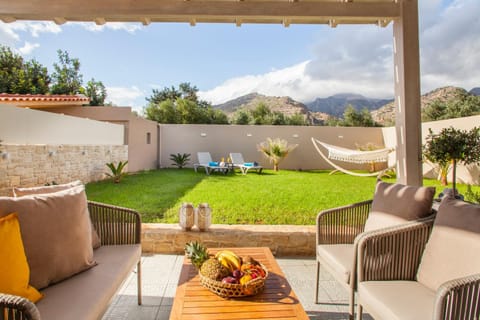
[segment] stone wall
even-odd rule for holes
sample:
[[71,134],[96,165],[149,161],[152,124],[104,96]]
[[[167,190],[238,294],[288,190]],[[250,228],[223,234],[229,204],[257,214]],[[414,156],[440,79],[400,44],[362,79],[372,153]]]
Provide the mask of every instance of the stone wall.
[[183,254],[185,243],[192,241],[199,241],[211,248],[218,247],[269,247],[274,255],[281,256],[315,256],[315,226],[271,225],[224,225],[216,224],[211,226],[207,232],[200,232],[194,229],[191,231],[183,231],[178,224],[143,224],[142,229],[142,251],[145,253],[156,253]]
[[43,185],[54,181],[59,184],[69,182],[75,180],[80,180],[84,183],[100,180],[105,178],[104,173],[108,170],[105,164],[109,162],[113,162],[124,161],[128,159],[128,146],[124,145],[101,145],[97,146],[93,145],[0,145],[0,195],[9,195],[13,186],[27,187]]

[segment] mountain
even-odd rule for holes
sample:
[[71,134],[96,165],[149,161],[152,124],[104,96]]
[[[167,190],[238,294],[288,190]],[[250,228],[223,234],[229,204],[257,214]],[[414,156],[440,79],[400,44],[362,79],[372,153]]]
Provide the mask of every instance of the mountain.
[[267,96],[257,93],[251,93],[226,102],[212,107],[222,110],[230,116],[237,110],[242,109],[253,110],[261,103],[265,104],[272,112],[280,112],[287,116],[292,116],[296,114],[302,114],[310,124],[318,124],[329,115],[318,113],[311,113],[304,104],[293,99],[287,96],[279,97]]
[[472,89],[468,92],[471,94],[476,96],[480,96],[480,87],[476,87]]
[[[446,87],[438,88],[427,93],[421,96],[421,107],[422,109],[427,105],[436,100],[444,102],[454,99],[460,94],[467,92],[462,88],[450,86]],[[390,125],[394,123],[395,112],[394,111],[394,104],[395,103],[391,102],[378,109],[371,112],[373,120],[382,125]]]
[[348,104],[352,105],[356,110],[360,110],[364,108],[371,110],[377,109],[394,100],[392,99],[378,99],[368,98],[361,95],[350,93],[341,93],[325,98],[318,98],[313,101],[306,104],[309,110],[316,112],[321,112],[329,114],[338,117],[342,117],[345,109]]

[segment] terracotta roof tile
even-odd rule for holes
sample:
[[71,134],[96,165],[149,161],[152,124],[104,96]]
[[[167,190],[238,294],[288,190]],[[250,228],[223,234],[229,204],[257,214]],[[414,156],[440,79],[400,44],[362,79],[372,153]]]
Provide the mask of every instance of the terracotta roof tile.
[[21,94],[12,94],[0,93],[0,101],[9,102],[17,101],[20,102],[36,102],[34,101],[41,102],[89,102],[89,98],[81,94],[77,95],[43,95]]

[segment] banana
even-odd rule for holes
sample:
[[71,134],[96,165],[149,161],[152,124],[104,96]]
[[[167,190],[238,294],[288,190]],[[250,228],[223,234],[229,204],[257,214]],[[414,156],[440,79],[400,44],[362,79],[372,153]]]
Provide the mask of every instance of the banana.
[[230,260],[225,256],[221,255],[217,258],[219,262],[231,272],[233,272],[235,270],[235,266],[231,260]]
[[233,272],[235,270],[240,269],[241,265],[241,259],[236,254],[231,251],[227,250],[223,250],[218,252],[215,256],[219,261],[223,265]]

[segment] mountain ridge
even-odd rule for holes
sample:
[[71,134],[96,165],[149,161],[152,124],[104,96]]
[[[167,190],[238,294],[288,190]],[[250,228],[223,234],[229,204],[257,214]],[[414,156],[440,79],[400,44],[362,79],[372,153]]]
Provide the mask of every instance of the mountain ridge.
[[[281,112],[288,116],[296,114],[302,114],[309,124],[322,124],[331,116],[338,117],[342,117],[346,106],[350,104],[357,110],[367,108],[372,115],[373,120],[381,125],[391,125],[394,121],[394,99],[379,99],[366,97],[360,94],[352,93],[340,93],[332,95],[326,98],[318,98],[308,103],[301,103],[287,96],[280,97],[276,96],[268,96],[254,92],[231,100],[212,107],[220,109],[231,116],[238,110],[243,109],[252,110],[257,107],[259,103],[263,103],[273,111]],[[451,86],[446,86],[429,91],[421,96],[421,109],[435,100],[446,101],[453,99],[461,93],[465,93],[475,95],[480,95],[480,87],[476,87],[468,91],[462,88]]]

